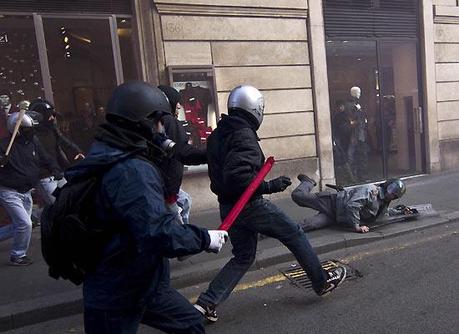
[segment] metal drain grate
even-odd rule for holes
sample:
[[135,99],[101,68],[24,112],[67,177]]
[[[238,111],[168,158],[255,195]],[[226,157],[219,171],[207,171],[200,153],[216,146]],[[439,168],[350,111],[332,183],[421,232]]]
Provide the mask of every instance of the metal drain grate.
[[[293,268],[284,269],[279,270],[290,282],[293,285],[299,288],[308,289],[312,289],[312,283],[302,268],[297,265]],[[337,267],[338,266],[345,266],[347,271],[346,281],[356,279],[364,276],[358,270],[353,268],[348,265],[341,262],[337,260],[331,259],[332,260],[327,260],[321,263],[322,267],[326,270],[329,270]]]

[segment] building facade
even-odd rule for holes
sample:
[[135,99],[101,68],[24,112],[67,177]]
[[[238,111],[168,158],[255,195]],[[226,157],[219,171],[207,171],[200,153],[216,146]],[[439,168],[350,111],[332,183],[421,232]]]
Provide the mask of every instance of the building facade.
[[[36,3],[0,5],[0,68],[0,89],[8,91],[15,103],[24,98],[45,97],[53,101],[62,114],[61,125],[68,134],[86,148],[97,123],[101,121],[107,98],[115,85],[130,79],[141,79],[156,84],[171,84],[184,94],[185,108],[179,118],[185,123],[195,145],[203,145],[221,114],[226,112],[226,100],[231,89],[240,84],[251,84],[260,89],[266,98],[266,115],[259,132],[262,146],[267,156],[272,155],[278,160],[270,176],[286,174],[293,178],[301,172],[320,180],[321,187],[328,183],[350,184],[455,169],[459,167],[459,4],[455,0],[185,0],[106,1],[48,1],[36,8]],[[343,118],[337,117],[340,107],[349,108],[351,102],[350,89],[353,85],[361,88],[360,106],[364,112],[360,125],[365,134],[349,140],[344,148],[336,144]],[[206,167],[202,166],[187,170],[183,186],[193,197],[195,210],[217,207],[216,197],[210,192]],[[348,153],[356,139],[364,143],[359,153]],[[355,166],[365,167],[353,172],[352,159]]]

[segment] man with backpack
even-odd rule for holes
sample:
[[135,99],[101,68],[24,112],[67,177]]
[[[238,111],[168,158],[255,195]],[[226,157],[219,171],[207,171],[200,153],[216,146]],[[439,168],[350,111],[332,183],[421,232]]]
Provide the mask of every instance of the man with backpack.
[[[163,183],[157,164],[165,155],[164,148],[172,146],[164,133],[164,128],[160,120],[163,115],[170,113],[170,105],[163,92],[147,83],[133,81],[117,86],[108,102],[106,118],[107,123],[100,126],[87,157],[66,171],[67,184],[61,189],[53,206],[58,211],[65,198],[60,198],[73,184],[96,177],[99,181],[93,202],[94,214],[89,211],[79,213],[73,221],[80,221],[88,214],[87,229],[96,226],[109,231],[106,243],[86,261],[94,263],[94,267],[84,272],[83,283],[85,331],[89,334],[136,333],[140,322],[169,333],[204,333],[201,314],[182,296],[170,286],[169,258],[194,254],[204,251],[219,252],[226,239],[226,231],[211,231],[191,225],[179,225],[174,222],[176,216],[165,206]],[[87,245],[79,245],[82,252]]]

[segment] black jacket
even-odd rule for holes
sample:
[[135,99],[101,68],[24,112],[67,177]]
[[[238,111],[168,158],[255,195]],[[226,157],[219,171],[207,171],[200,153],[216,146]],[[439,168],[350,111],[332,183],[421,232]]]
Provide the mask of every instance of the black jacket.
[[184,165],[197,165],[207,163],[206,150],[198,149],[189,144],[188,143],[188,137],[181,122],[171,115],[165,115],[162,119],[168,137],[173,140],[176,144],[172,157],[165,159],[160,163],[160,167],[163,173],[165,184],[165,195],[166,199],[170,197],[178,194],[182,182],[184,170]]
[[[82,153],[82,150],[74,143],[64,136],[54,124],[52,127],[47,127],[41,126],[36,129],[36,134],[40,142],[43,146],[46,152],[60,168],[63,171],[71,166],[71,160],[78,154]],[[45,168],[41,168],[40,173],[40,179],[46,177],[50,176],[49,171]]]
[[[38,139],[34,135],[34,139],[30,141],[18,135],[9,154],[8,161],[4,167],[0,167],[0,185],[6,187],[14,189],[19,192],[24,193],[32,189],[36,185],[39,180],[39,172],[41,167],[45,168],[53,175],[59,172],[59,168],[44,150]],[[5,154],[10,138],[5,138],[0,141],[0,146],[1,154]]]
[[[211,182],[211,189],[218,197],[218,201],[222,204],[234,204],[239,198],[254,178],[264,164],[265,158],[261,148],[258,143],[259,139],[252,123],[248,120],[238,116],[228,116],[224,115],[218,123],[217,129],[213,131],[208,140],[207,150],[208,168],[209,175]],[[263,182],[252,197],[252,200],[261,196],[267,189],[267,183]]]

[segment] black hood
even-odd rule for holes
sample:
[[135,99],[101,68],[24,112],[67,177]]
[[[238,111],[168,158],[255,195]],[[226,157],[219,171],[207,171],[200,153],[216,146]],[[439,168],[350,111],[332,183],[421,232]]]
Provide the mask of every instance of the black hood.
[[139,134],[136,133],[110,123],[106,123],[99,125],[95,137],[96,139],[105,143],[111,146],[115,147],[124,151],[129,151],[142,149],[146,150],[148,146],[145,138]]
[[250,120],[244,117],[238,113],[238,114],[227,115],[223,114],[221,119],[218,124],[219,131],[221,136],[225,137],[229,134],[233,132],[244,128],[248,128],[252,129],[259,140],[258,136],[256,134],[256,129]]

